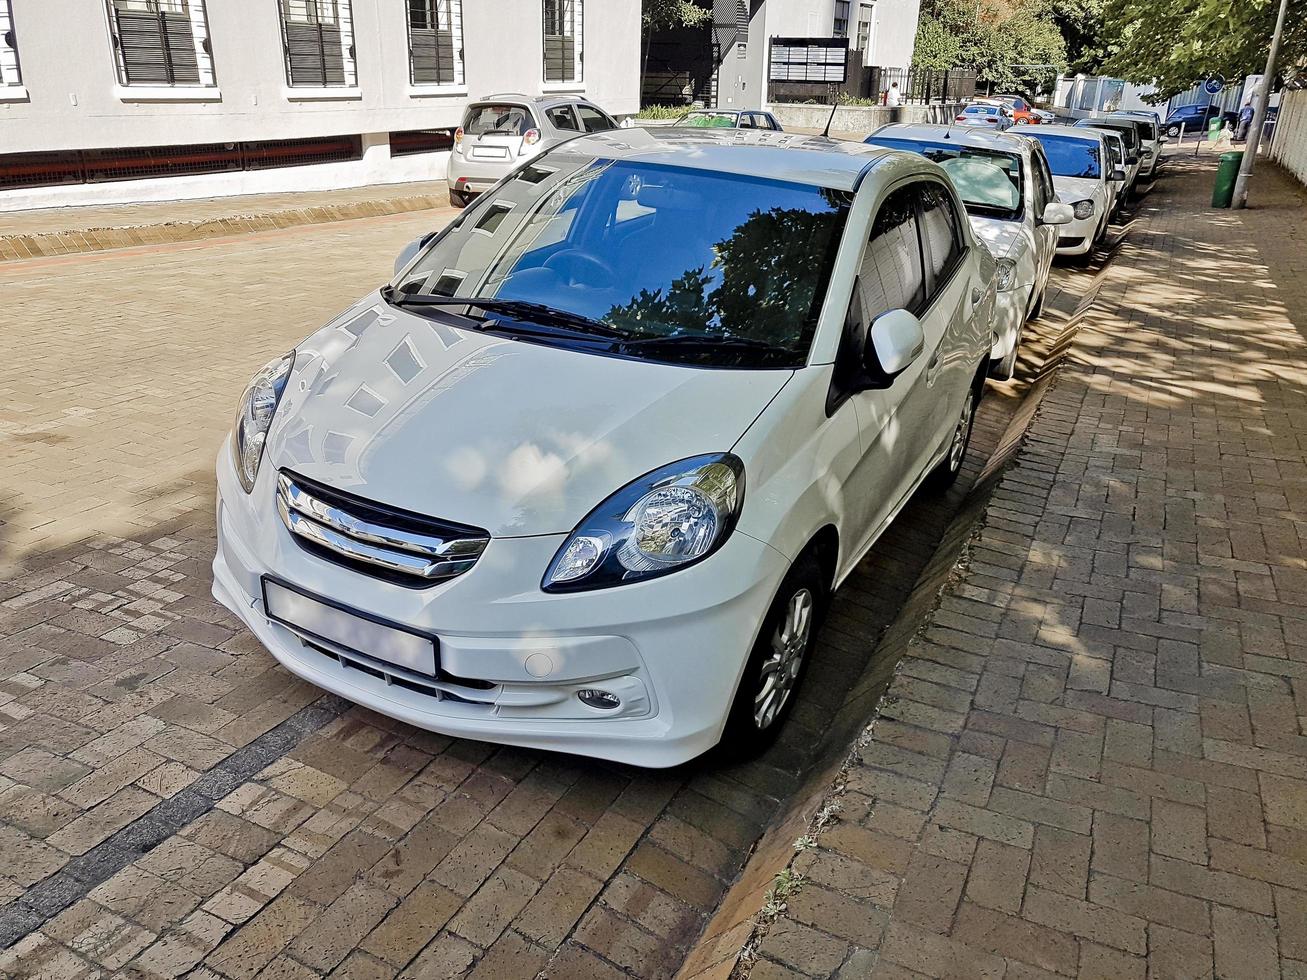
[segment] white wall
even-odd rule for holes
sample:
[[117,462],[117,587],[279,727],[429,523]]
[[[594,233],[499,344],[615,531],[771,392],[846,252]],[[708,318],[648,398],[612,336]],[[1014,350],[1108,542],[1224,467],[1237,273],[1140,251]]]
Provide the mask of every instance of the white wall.
[[[0,153],[369,134],[459,125],[467,99],[505,90],[536,94],[543,90],[541,0],[462,0],[466,86],[436,94],[418,94],[410,88],[405,5],[401,0],[352,0],[358,85],[346,98],[307,98],[286,86],[277,0],[207,0],[217,90],[183,90],[164,94],[190,96],[184,100],[139,101],[133,90],[119,88],[103,0],[12,0],[26,99],[0,102]],[[584,81],[565,90],[581,92],[616,115],[639,110],[640,0],[585,0],[583,21]],[[413,179],[407,157],[390,161],[388,152],[381,158],[331,166],[354,179]],[[276,177],[245,175],[203,177],[207,185],[271,181]],[[7,203],[14,192],[2,192],[0,209],[17,205]]]
[[919,0],[877,0],[874,13],[872,40],[866,64],[874,66],[907,68],[911,65],[919,16]]
[[1282,93],[1279,110],[1270,149],[1270,156],[1280,163],[1302,182],[1307,185],[1307,89]]

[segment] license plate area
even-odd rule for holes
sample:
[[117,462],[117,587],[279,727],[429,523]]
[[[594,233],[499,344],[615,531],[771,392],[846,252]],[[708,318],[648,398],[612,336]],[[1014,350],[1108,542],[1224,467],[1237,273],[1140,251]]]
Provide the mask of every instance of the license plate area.
[[478,159],[508,159],[508,148],[501,146],[495,146],[476,146],[472,148],[471,157]]
[[338,605],[272,579],[264,578],[262,582],[265,612],[269,619],[308,637],[326,642],[363,656],[435,678],[437,671],[437,642],[435,638]]

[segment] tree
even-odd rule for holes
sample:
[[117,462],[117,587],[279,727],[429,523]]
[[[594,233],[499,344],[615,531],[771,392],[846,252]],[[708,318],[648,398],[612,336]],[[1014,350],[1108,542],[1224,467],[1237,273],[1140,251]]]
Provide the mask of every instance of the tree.
[[[1277,0],[1104,0],[1104,35],[1121,39],[1103,65],[1107,72],[1132,82],[1156,84],[1160,98],[1188,90],[1198,80],[1215,74],[1233,81],[1263,70],[1278,8]],[[1279,63],[1287,66],[1300,65],[1307,57],[1307,0],[1290,0]]]
[[1067,70],[1074,73],[1096,74],[1105,60],[1115,49],[1115,45],[1109,42],[1104,23],[1104,0],[1054,0],[1051,10],[1051,15],[1065,42],[1068,61]]
[[914,66],[935,69],[966,68],[976,70],[978,81],[1002,90],[1026,89],[1030,80],[1045,77],[1061,70],[1066,65],[1066,47],[1046,0],[935,0],[922,7],[914,55]]

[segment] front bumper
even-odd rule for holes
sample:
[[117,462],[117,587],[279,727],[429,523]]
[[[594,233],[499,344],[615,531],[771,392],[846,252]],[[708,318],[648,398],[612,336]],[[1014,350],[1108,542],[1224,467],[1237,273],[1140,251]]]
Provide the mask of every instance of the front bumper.
[[[240,489],[225,446],[218,458],[218,546],[213,565],[213,593],[288,670],[314,684],[385,715],[447,735],[592,756],[648,767],[670,767],[700,755],[719,741],[734,693],[760,624],[789,564],[779,552],[737,530],[711,559],[663,578],[594,592],[547,594],[538,587],[542,574],[566,535],[493,539],[475,566],[459,577],[427,588],[405,588],[344,567],[302,549],[284,528],[275,508],[275,469],[266,460],[251,495]],[[375,619],[435,636],[439,648],[437,676],[414,675],[374,655],[385,651],[348,651],[309,637],[266,616],[262,587],[265,575]],[[623,704],[614,711],[589,707],[575,695],[585,687],[617,693]]]
[[1075,220],[1058,228],[1059,236],[1055,254],[1075,256],[1083,255],[1091,251],[1103,216],[1099,213],[1099,205],[1095,202],[1095,212],[1087,218]]
[[1020,333],[1030,306],[1030,301],[1033,284],[997,291],[993,323],[993,337],[990,360],[999,361],[1008,356],[1019,341]]

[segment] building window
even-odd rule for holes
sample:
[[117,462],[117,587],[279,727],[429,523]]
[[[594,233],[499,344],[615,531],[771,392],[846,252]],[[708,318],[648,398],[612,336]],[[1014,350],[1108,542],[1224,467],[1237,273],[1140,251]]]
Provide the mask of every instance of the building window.
[[578,83],[583,80],[582,64],[583,10],[583,0],[543,0],[543,49],[545,82]]
[[464,81],[462,45],[462,0],[408,0],[408,18],[411,82],[416,85],[462,85]]
[[873,19],[873,12],[874,8],[872,3],[860,3],[860,9],[857,30],[855,50],[865,52],[869,51]]
[[204,0],[107,0],[113,46],[119,80],[122,85],[173,86],[213,86],[215,82]]
[[834,15],[832,33],[833,37],[848,37],[851,0],[837,0],[834,4]]
[[13,22],[10,0],[0,0],[0,87],[11,86],[18,86],[22,84],[20,67],[18,59],[16,34]]
[[279,0],[286,66],[287,80],[290,86],[323,87],[337,86],[354,87],[357,83],[350,0]]
[[747,58],[749,30],[749,8],[745,0],[737,0],[736,7],[736,50],[738,59],[743,60]]

